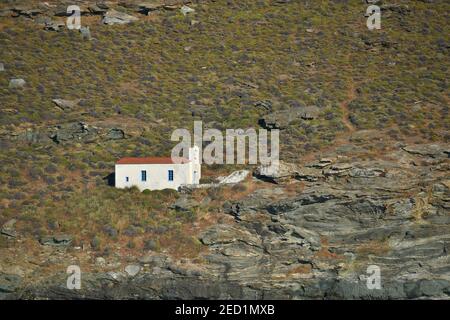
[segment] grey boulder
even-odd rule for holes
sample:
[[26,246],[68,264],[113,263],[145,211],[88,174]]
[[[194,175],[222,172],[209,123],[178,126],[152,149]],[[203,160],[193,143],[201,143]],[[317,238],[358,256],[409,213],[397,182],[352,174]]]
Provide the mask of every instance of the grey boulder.
[[23,88],[25,86],[26,82],[24,79],[18,78],[13,78],[15,79],[11,79],[9,83],[9,88]]
[[14,227],[17,220],[15,219],[11,219],[4,224],[0,230],[0,233],[8,237],[12,237],[13,238],[17,236],[17,233]]
[[127,276],[133,277],[137,275],[140,272],[141,268],[139,265],[135,265],[131,264],[133,265],[127,265],[125,268],[125,272],[129,275]]
[[125,134],[123,130],[118,128],[111,128],[106,135],[107,139],[114,140],[118,140],[123,139],[125,138]]
[[56,31],[57,32],[61,31],[61,29],[65,27],[65,24],[61,22],[53,21],[50,20],[45,22],[44,30],[52,31]]
[[135,17],[127,14],[123,12],[117,11],[113,9],[106,12],[103,17],[102,23],[109,25],[120,24],[127,24],[138,20],[139,19]]
[[315,106],[298,106],[274,112],[266,115],[259,119],[259,123],[263,128],[268,129],[286,129],[290,124],[292,122],[296,120],[311,120],[316,119],[319,113],[319,109]]
[[44,245],[53,246],[67,246],[71,244],[72,240],[72,236],[68,235],[53,235],[49,236],[45,236],[40,238],[39,240],[40,244]]
[[53,102],[57,105],[56,106],[63,110],[69,110],[74,109],[79,101],[77,100],[73,100],[57,99],[53,99],[52,102]]

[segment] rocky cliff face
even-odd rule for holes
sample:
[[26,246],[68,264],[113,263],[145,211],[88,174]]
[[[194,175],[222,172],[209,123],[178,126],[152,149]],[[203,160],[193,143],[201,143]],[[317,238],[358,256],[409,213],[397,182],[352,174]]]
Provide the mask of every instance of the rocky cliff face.
[[[349,157],[345,151],[356,145],[349,145],[329,155],[328,161],[320,160],[298,165],[287,185],[292,191],[287,192],[285,184],[268,183],[238,201],[226,201],[218,214],[223,215],[221,222],[202,231],[197,237],[207,249],[196,262],[187,259],[177,260],[167,255],[150,252],[133,262],[137,270],[131,274],[119,268],[110,272],[82,273],[82,290],[67,290],[66,285],[67,275],[61,273],[33,282],[14,276],[2,275],[1,282],[2,297],[73,299],[83,298],[156,299],[232,298],[237,299],[313,299],[448,298],[450,294],[450,263],[448,254],[450,238],[449,145],[398,145],[381,157],[357,161]],[[379,266],[381,274],[381,289],[368,289],[367,284],[367,268],[371,265]],[[301,173],[308,169],[308,179]]]

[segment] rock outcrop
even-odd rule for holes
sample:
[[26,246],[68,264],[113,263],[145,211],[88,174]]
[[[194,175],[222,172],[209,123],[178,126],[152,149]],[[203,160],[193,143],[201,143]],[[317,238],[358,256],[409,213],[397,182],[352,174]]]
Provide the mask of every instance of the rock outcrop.
[[[289,185],[302,184],[301,192],[287,192],[284,184],[264,184],[239,200],[228,200],[224,205],[221,213],[235,222],[222,222],[209,227],[198,234],[198,241],[207,248],[201,255],[200,262],[177,260],[167,255],[151,251],[124,269],[112,272],[83,274],[83,288],[79,291],[65,289],[66,274],[60,273],[36,283],[24,284],[22,278],[11,275],[0,274],[0,288],[6,288],[2,294],[8,297],[73,299],[84,298],[131,299],[229,299],[397,299],[450,298],[450,258],[448,253],[450,240],[450,186],[447,171],[441,169],[449,164],[448,159],[441,156],[449,146],[441,145],[429,149],[416,144],[384,155],[383,160],[350,161],[346,158],[323,158],[303,165],[298,164]],[[381,289],[371,289],[367,286],[368,266],[377,266],[381,273]],[[188,195],[184,195],[173,204],[172,209],[183,212],[201,205]],[[299,173],[306,169],[314,169],[320,172],[314,181],[299,179]],[[433,162],[421,161],[418,166],[413,160],[419,157],[430,158]],[[406,156],[410,161],[391,161],[386,159],[401,159]],[[60,242],[54,236],[45,243]]]
[[121,24],[127,24],[138,20],[139,19],[131,15],[127,14],[123,12],[117,11],[113,9],[111,9],[106,12],[103,16],[102,24],[103,23],[108,25]]
[[303,121],[316,119],[315,118],[319,115],[320,111],[318,107],[312,106],[297,106],[295,107],[290,107],[285,110],[277,111],[266,115],[262,117],[259,121],[260,126],[266,129],[286,129],[292,121],[301,120]]
[[[34,129],[30,128],[24,131],[17,132],[3,133],[0,136],[3,139],[29,143],[48,144],[53,143],[57,144],[84,143],[91,143],[97,141],[119,140],[127,138],[127,134],[123,129],[113,126],[94,126],[81,121],[79,122],[74,122],[66,123],[46,128]],[[56,99],[54,101],[59,108],[66,110],[77,106],[76,101],[72,101]]]
[[9,88],[13,89],[22,88],[25,86],[26,82],[24,79],[18,78],[13,78],[15,79],[11,79],[9,83]]

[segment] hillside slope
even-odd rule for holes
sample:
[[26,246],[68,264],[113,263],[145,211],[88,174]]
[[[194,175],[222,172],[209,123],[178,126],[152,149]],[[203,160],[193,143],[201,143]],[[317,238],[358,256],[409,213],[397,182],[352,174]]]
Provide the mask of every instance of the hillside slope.
[[[1,1],[0,8],[0,110],[0,226],[4,225],[0,241],[0,287],[7,296],[46,297],[64,274],[67,264],[75,262],[92,275],[93,288],[84,294],[102,295],[97,277],[108,271],[121,272],[128,263],[142,265],[144,287],[148,278],[162,283],[150,293],[136,292],[144,298],[208,298],[164,288],[165,279],[174,279],[173,286],[193,277],[199,286],[219,277],[209,297],[249,297],[255,293],[259,297],[309,298],[338,297],[372,297],[372,293],[353,288],[351,284],[372,261],[385,266],[392,288],[375,297],[448,297],[449,183],[449,22],[450,3],[444,0],[424,1],[381,1],[382,29],[368,31],[365,14],[368,4],[364,1],[249,0],[185,1],[195,12],[183,15],[180,9],[184,1],[147,1],[147,6],[140,6],[141,1],[108,1],[95,5],[95,1]],[[235,186],[196,191],[187,195],[169,191],[142,193],[135,190],[116,190],[110,186],[115,161],[124,156],[167,156],[175,143],[169,140],[174,128],[192,128],[195,120],[202,120],[204,127],[220,129],[280,127],[281,159],[300,168],[286,180],[275,184],[253,178]],[[66,21],[65,10],[73,2],[82,8],[81,24],[89,27],[92,40],[84,39],[79,31],[56,25]],[[121,25],[103,25],[102,14],[113,9],[134,16],[138,21]],[[204,166],[203,182],[242,168],[253,170],[252,165],[212,166]],[[49,246],[42,239],[65,234],[71,245]],[[130,297],[137,293],[121,282],[115,298]],[[337,169],[308,166],[322,158],[330,158]],[[197,203],[181,211],[174,209],[174,202]],[[247,221],[237,217],[236,205],[247,210]],[[24,79],[25,85],[14,87],[10,79]],[[299,111],[312,110],[311,115],[299,116]],[[63,297],[75,297],[68,293],[56,290]],[[40,290],[36,282],[48,281]],[[247,239],[234,244],[234,237]],[[327,284],[316,289],[322,279]]]

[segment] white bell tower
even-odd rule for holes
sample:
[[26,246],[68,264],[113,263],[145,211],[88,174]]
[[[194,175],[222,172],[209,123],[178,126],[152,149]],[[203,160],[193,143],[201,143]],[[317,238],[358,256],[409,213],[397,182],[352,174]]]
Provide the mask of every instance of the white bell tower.
[[200,183],[201,173],[200,154],[199,155],[200,150],[198,146],[195,145],[191,148],[189,148],[189,158],[191,166],[190,165],[191,169],[192,184],[198,184]]

